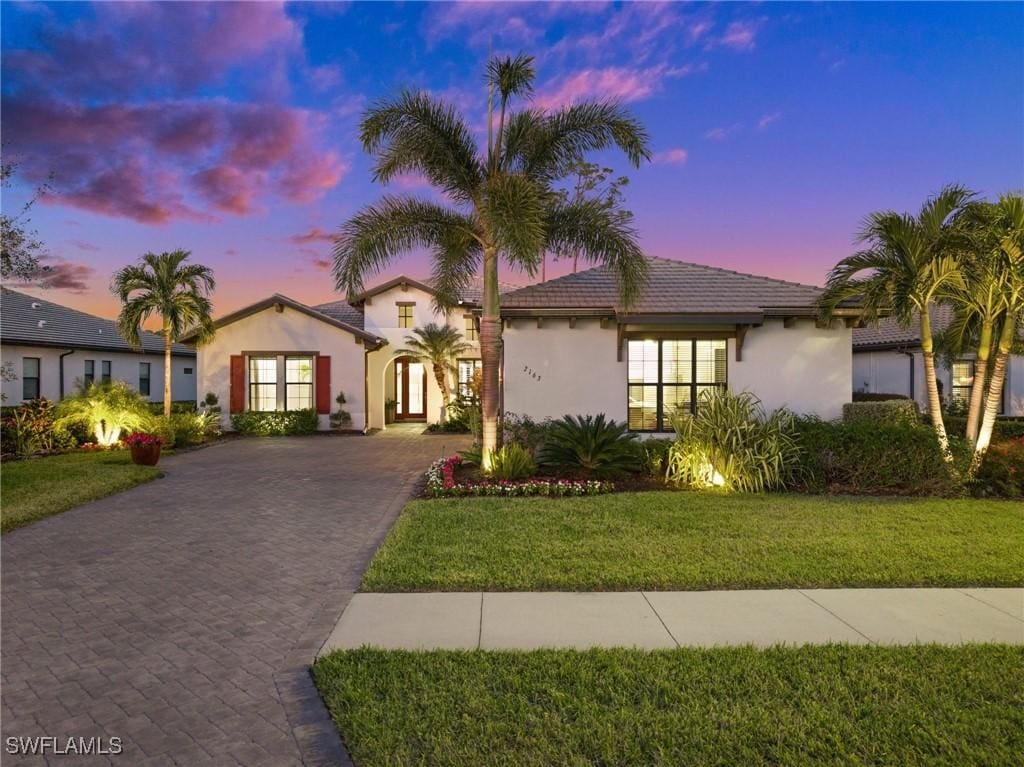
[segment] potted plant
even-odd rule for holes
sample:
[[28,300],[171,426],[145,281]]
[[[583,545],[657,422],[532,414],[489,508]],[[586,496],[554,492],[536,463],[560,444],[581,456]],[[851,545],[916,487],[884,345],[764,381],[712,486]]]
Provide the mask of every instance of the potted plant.
[[125,438],[124,442],[130,449],[132,462],[138,465],[155,466],[160,458],[161,448],[164,442],[163,438],[157,434],[134,433]]

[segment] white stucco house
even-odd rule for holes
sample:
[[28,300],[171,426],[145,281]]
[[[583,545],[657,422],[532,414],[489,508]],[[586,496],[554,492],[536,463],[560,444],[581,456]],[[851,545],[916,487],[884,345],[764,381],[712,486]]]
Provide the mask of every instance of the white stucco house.
[[[164,391],[164,340],[159,334],[142,332],[142,351],[134,350],[119,334],[115,322],[3,287],[0,309],[0,361],[13,377],[5,375],[2,384],[4,405],[15,405],[41,396],[55,402],[74,392],[83,383],[113,379],[125,381],[151,402],[162,403]],[[182,343],[172,346],[172,397],[179,401],[194,401],[196,397],[196,352]]]
[[[503,410],[542,418],[574,413],[604,413],[640,432],[670,431],[667,413],[681,403],[693,407],[700,392],[709,386],[753,391],[768,408],[786,407],[825,418],[837,418],[852,392],[852,329],[859,311],[840,308],[833,323],[818,322],[816,304],[821,288],[667,259],[651,258],[651,279],[635,307],[619,307],[614,277],[606,269],[596,268],[503,293],[504,353],[502,368]],[[216,340],[198,350],[198,393],[213,392],[225,403],[225,427],[232,412],[316,407],[325,430],[339,390],[344,392],[355,430],[385,428],[392,415],[396,421],[436,422],[441,416],[441,394],[424,364],[399,352],[412,329],[433,322],[447,322],[460,330],[473,347],[458,363],[458,379],[452,386],[463,386],[478,365],[477,328],[480,288],[468,289],[458,309],[441,316],[433,306],[434,291],[428,283],[402,276],[383,283],[348,299],[311,307],[278,294],[219,319]]]
[[[918,322],[903,327],[894,318],[885,318],[874,324],[854,329],[853,352],[853,390],[858,391],[904,395],[916,400],[923,409],[928,404]],[[975,354],[968,353],[950,363],[940,355],[936,355],[936,375],[944,401],[965,403],[969,401],[975,373]],[[1024,355],[1014,354],[1010,356],[1005,380],[1000,415],[1024,417]],[[933,332],[937,334],[946,329],[952,319],[952,309],[940,305],[931,312]]]

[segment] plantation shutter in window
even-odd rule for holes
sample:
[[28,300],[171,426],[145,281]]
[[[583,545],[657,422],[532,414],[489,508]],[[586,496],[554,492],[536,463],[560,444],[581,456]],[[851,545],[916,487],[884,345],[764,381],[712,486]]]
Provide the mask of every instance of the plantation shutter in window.
[[239,413],[245,410],[245,363],[243,355],[231,355],[230,360],[230,389],[229,408],[231,413]]
[[318,414],[329,414],[331,409],[331,377],[330,364],[331,360],[330,356],[323,356],[318,354],[316,358],[316,406]]

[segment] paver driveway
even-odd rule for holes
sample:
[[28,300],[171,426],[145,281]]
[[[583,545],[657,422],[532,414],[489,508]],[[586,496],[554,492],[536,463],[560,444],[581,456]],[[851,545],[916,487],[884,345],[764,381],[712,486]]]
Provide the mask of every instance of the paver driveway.
[[[165,478],[36,523],[2,537],[2,718],[4,736],[117,736],[124,740],[124,755],[110,758],[114,764],[217,764],[272,765],[345,763],[344,750],[308,676],[308,665],[345,606],[375,548],[395,518],[416,479],[432,459],[464,445],[465,438],[415,435],[400,429],[370,437],[320,437],[238,440],[164,460]],[[51,764],[88,764],[98,760],[49,756]],[[3,765],[20,763],[4,753]]]

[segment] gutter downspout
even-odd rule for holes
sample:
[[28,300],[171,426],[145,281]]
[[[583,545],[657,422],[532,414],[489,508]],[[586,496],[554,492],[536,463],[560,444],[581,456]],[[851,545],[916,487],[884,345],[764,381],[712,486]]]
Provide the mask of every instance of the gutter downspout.
[[368,360],[370,349],[364,349],[364,427],[362,431],[364,435],[368,434],[370,430],[369,417],[370,408],[368,399],[369,389],[369,381]]
[[71,349],[64,352],[59,355],[59,401],[63,400],[65,395],[64,374],[64,357],[68,356],[74,353],[75,349]]

